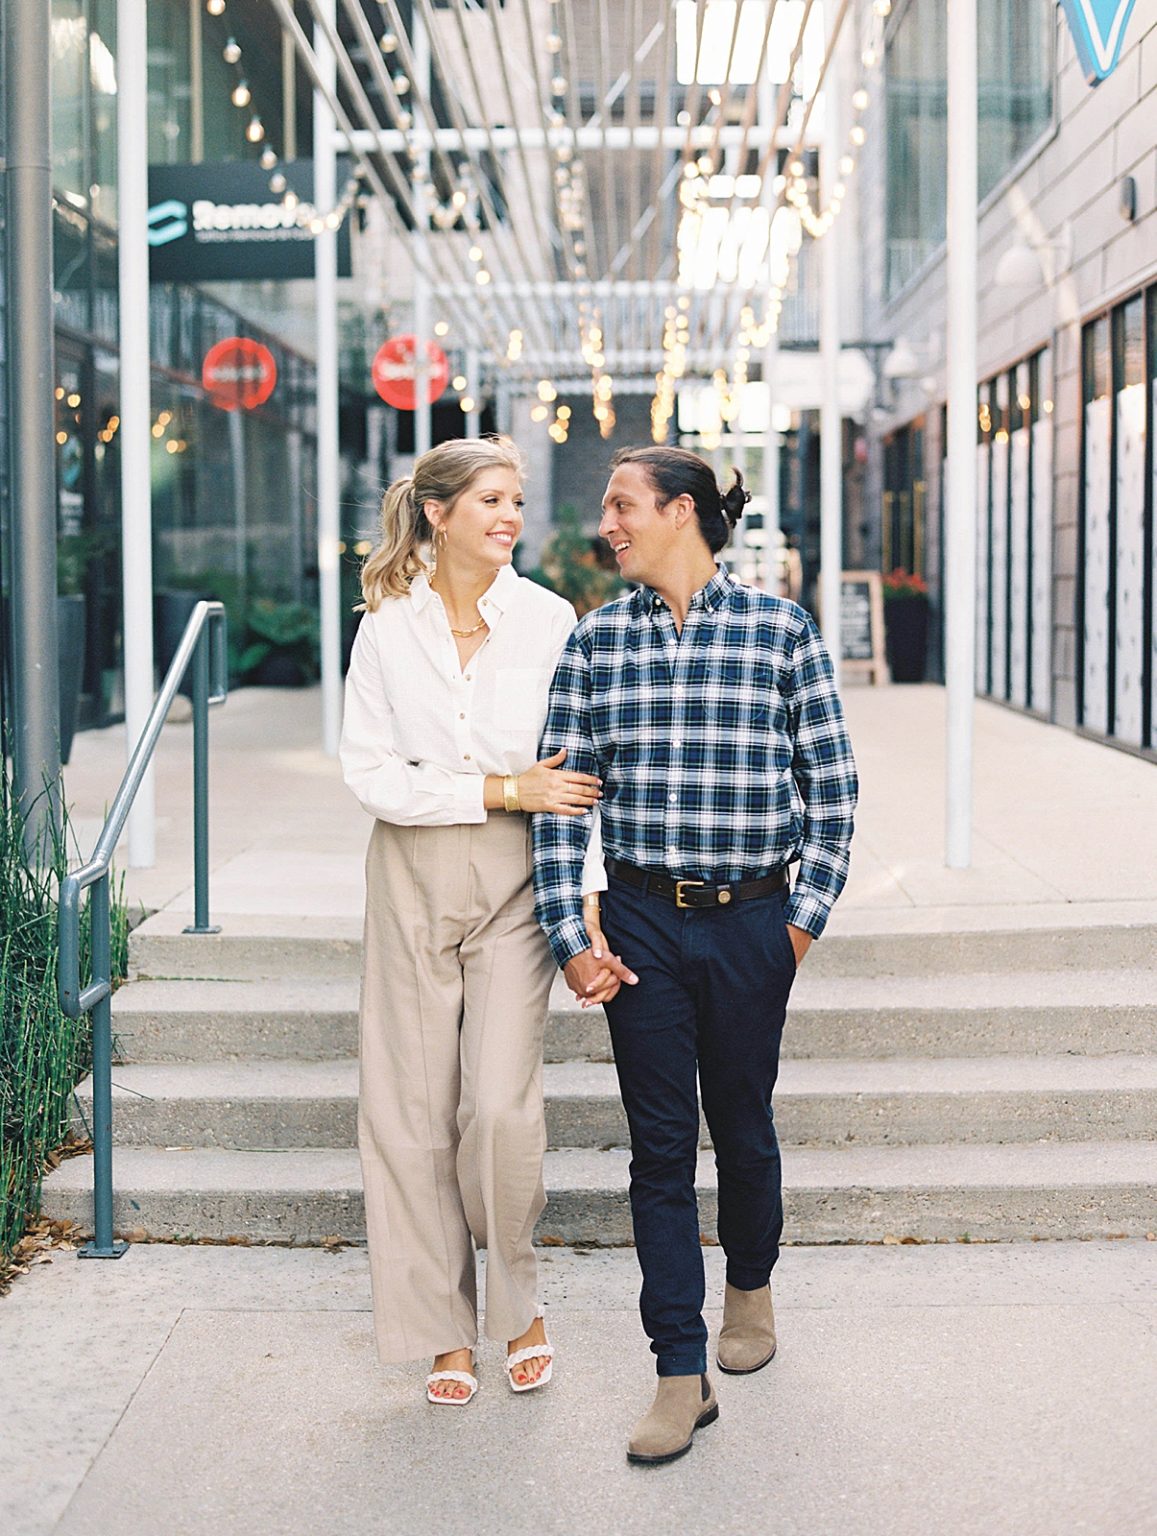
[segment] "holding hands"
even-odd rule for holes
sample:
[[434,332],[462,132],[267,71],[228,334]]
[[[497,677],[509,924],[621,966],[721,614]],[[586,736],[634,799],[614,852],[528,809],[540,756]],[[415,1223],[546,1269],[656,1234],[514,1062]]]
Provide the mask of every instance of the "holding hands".
[[639,979],[609,948],[601,929],[599,907],[592,903],[584,902],[584,922],[592,946],[570,960],[564,970],[565,979],[583,1008],[604,1004],[615,996],[624,982],[629,985],[636,985]]

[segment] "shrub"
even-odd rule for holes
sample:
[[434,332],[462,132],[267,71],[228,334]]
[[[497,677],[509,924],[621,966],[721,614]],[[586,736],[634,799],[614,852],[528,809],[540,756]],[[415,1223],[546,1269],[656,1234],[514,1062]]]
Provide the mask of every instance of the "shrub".
[[[25,862],[24,824],[5,763],[0,765],[0,1266],[5,1261],[38,1208],[41,1179],[50,1159],[64,1143],[69,1125],[69,1105],[72,1088],[90,1067],[91,1035],[88,1018],[69,1020],[57,1003],[57,891],[67,867],[68,822],[39,861]],[[113,978],[122,979],[127,972],[127,915],[122,899],[111,902]],[[86,906],[81,925],[82,978],[90,962],[90,930]]]

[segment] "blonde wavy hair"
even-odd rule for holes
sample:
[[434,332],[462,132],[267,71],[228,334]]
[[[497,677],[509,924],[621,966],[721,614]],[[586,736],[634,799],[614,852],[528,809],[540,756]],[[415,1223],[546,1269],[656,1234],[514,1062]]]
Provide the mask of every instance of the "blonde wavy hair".
[[511,438],[496,435],[484,438],[445,441],[425,453],[415,463],[413,475],[395,480],[384,494],[381,507],[382,542],[365,560],[360,574],[364,601],[359,608],[373,613],[386,598],[405,596],[418,573],[431,569],[421,550],[433,542],[434,530],[424,512],[427,501],[443,502],[448,517],[452,512],[454,503],[482,472],[492,468],[510,469],[522,480],[524,473],[523,456]]

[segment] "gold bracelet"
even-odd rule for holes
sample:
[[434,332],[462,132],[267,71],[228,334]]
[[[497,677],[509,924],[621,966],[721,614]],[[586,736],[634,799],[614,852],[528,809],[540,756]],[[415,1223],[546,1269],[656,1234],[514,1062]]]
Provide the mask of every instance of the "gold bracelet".
[[503,777],[502,783],[504,808],[507,813],[515,813],[522,810],[519,793],[518,777],[513,774],[508,774]]

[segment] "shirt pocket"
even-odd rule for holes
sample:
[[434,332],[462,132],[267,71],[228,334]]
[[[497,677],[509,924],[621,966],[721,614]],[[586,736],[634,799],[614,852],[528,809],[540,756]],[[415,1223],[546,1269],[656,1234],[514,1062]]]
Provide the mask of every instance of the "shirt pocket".
[[495,680],[495,709],[497,726],[502,733],[533,734],[536,740],[545,721],[550,676],[544,667],[503,666],[497,670]]

